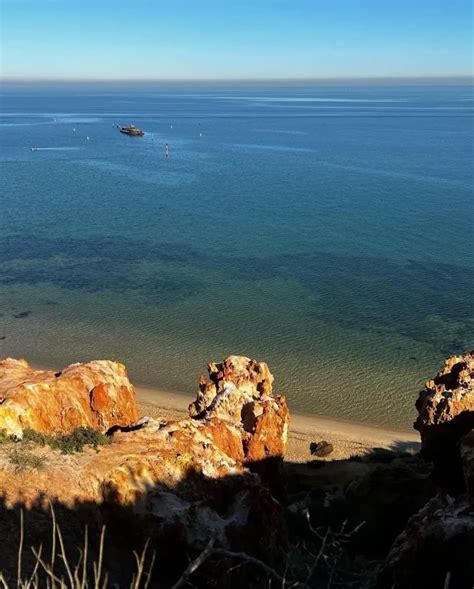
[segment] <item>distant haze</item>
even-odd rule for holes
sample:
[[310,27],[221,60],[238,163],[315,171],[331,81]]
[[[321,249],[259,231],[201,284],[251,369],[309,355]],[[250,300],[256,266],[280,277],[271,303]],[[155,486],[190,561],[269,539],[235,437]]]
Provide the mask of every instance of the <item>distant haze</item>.
[[1,73],[3,78],[24,79],[155,80],[308,79],[370,81],[374,78],[387,78],[398,83],[407,78],[447,78],[448,82],[472,75],[472,0],[239,0],[235,2],[220,0],[132,0],[2,0],[2,15]]

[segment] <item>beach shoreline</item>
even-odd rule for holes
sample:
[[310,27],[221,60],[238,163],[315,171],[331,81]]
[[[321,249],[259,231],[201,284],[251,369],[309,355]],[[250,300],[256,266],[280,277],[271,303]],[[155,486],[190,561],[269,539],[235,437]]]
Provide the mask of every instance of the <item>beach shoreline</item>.
[[[344,460],[354,456],[362,456],[368,454],[375,448],[382,448],[397,451],[417,452],[421,446],[419,434],[415,431],[401,430],[370,424],[333,418],[328,416],[296,413],[290,409],[290,427],[286,459],[293,462],[303,462],[314,459],[309,450],[311,442],[327,441],[333,445],[334,450],[325,460]],[[138,408],[140,416],[148,416],[156,419],[179,420],[188,417],[188,406],[195,399],[195,395],[183,393],[172,392],[161,388],[133,383],[136,391]],[[33,363],[29,363],[33,368],[46,371],[54,369]]]
[[[419,433],[385,428],[380,426],[359,423],[334,419],[326,416],[306,415],[292,412],[290,407],[290,431],[286,459],[295,462],[303,462],[314,458],[311,454],[309,448],[311,442],[326,441],[333,445],[334,450],[326,459],[331,460],[340,460],[367,454],[375,448],[382,448],[397,451],[406,451],[415,452],[419,450],[420,440]],[[176,420],[188,417],[188,405],[194,400],[194,396],[171,392],[149,386],[135,385],[140,414],[156,418]]]

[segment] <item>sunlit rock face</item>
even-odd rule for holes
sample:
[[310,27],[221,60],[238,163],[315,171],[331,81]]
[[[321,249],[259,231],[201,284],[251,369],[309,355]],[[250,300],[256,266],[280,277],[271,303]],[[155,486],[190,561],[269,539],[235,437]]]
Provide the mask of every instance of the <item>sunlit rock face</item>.
[[272,388],[273,378],[266,363],[260,363],[243,356],[229,356],[220,364],[211,363],[208,367],[209,379],[200,378],[200,388],[197,398],[189,407],[190,415],[206,423],[216,443],[237,460],[247,463],[257,462],[268,458],[283,457],[287,445],[289,424],[289,413],[285,398],[279,395],[274,396]]
[[68,433],[78,427],[88,427],[104,433],[114,426],[125,426],[135,421],[138,415],[134,388],[128,378],[125,366],[117,362],[107,361],[94,361],[84,364],[72,364],[60,372],[38,370],[30,367],[26,361],[8,358],[0,361],[0,432],[7,436],[11,435],[22,438],[23,430],[29,428],[47,434]]
[[414,426],[421,434],[423,455],[434,462],[434,477],[439,484],[448,488],[456,488],[463,484],[463,478],[460,460],[459,445],[459,440],[474,428],[474,353],[470,353],[451,357],[446,360],[443,370],[439,372],[435,378],[426,382],[424,390],[420,392],[416,405],[418,416]]

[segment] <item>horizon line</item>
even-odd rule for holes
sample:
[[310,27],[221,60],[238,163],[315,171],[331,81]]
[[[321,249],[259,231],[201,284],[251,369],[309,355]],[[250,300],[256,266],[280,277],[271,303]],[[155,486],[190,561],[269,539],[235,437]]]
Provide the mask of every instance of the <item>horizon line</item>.
[[310,83],[378,82],[443,82],[447,83],[466,82],[474,83],[474,74],[457,74],[452,75],[388,76],[349,76],[327,77],[237,77],[221,78],[213,77],[191,78],[111,78],[89,77],[63,77],[55,76],[45,77],[35,76],[31,77],[23,76],[0,76],[0,83],[17,82],[39,83],[43,82],[70,83],[128,83],[132,82],[139,83],[207,83],[211,82],[232,83],[244,82],[265,83],[271,82],[276,83],[289,83],[293,82]]

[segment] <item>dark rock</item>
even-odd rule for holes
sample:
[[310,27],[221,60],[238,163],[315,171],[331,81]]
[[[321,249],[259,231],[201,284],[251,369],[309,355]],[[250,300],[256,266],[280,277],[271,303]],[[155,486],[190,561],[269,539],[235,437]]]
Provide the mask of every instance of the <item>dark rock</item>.
[[323,457],[327,456],[332,453],[334,449],[332,444],[325,441],[319,442],[312,442],[310,445],[310,451],[313,456]]
[[379,573],[376,585],[377,589],[442,589],[446,587],[453,589],[471,589],[474,585],[474,511],[469,505],[465,496],[461,496],[456,499],[438,496],[433,498],[416,514],[410,519],[405,530],[395,541]]

